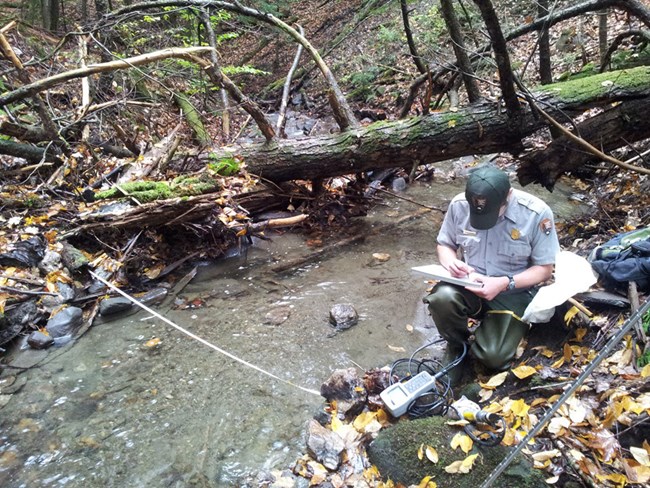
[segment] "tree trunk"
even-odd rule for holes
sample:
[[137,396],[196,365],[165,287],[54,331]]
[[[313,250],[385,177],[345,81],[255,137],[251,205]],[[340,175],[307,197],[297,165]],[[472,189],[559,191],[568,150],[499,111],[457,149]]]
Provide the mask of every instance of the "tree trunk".
[[[551,56],[549,40],[549,31],[548,26],[543,26],[539,32],[539,69],[540,81],[542,85],[548,84],[552,83],[552,79]],[[538,17],[544,17],[548,15],[548,0],[538,0]]]
[[[576,132],[583,139],[602,151],[607,152],[643,139],[647,138],[650,133],[650,119],[647,115],[648,99],[639,99],[630,101],[608,108],[602,113],[577,125]],[[519,180],[523,185],[534,182],[551,189],[558,178],[564,173],[578,170],[586,163],[595,159],[593,155],[577,147],[564,136],[555,139],[545,150],[532,152],[523,157],[518,172]]]
[[[324,178],[376,169],[409,166],[431,163],[471,155],[505,152],[516,154],[522,152],[521,138],[532,134],[545,126],[545,122],[525,108],[514,122],[493,102],[484,101],[455,112],[441,112],[405,120],[382,122],[334,135],[293,140],[277,140],[267,143],[228,146],[216,157],[241,156],[250,172],[275,182],[292,180]],[[544,86],[531,96],[556,119],[565,122],[567,114],[580,113],[591,107],[610,106],[616,102],[622,102],[620,110],[632,100],[643,100],[646,104],[650,98],[650,67],[643,67],[601,74],[586,78]],[[650,137],[650,129],[646,130],[644,124],[630,125],[636,133],[635,138]],[[542,182],[548,187],[552,187],[552,182],[538,174],[527,182]],[[625,144],[622,138],[618,146]]]
[[472,103],[477,102],[481,97],[479,86],[474,73],[468,53],[465,46],[461,31],[460,25],[453,6],[452,0],[441,0],[441,11],[452,41],[452,45],[468,96],[469,102]]
[[[482,102],[455,112],[438,113],[406,120],[376,123],[364,128],[336,135],[298,140],[284,140],[277,143],[239,146],[228,151],[242,157],[251,173],[275,181],[322,178],[377,169],[431,163],[470,155],[506,152],[516,154],[522,151],[521,139],[546,126],[544,121],[527,110],[523,110],[517,121],[512,121],[494,102]],[[547,86],[532,95],[540,105],[546,107],[549,114],[563,122],[569,113],[580,113],[590,107],[611,105],[615,101],[646,99],[650,96],[650,67],[640,67]],[[638,136],[650,137],[650,131],[638,130]],[[616,79],[614,85],[606,83]]]
[[608,10],[603,10],[598,13],[599,24],[598,29],[599,48],[600,66],[600,71],[602,72],[606,70],[606,56],[608,49]]
[[406,36],[410,54],[419,72],[422,74],[426,73],[428,70],[418,53],[417,48],[415,44],[410,26],[409,19],[408,11],[407,0],[400,0],[400,4],[404,29]]
[[502,94],[508,114],[514,118],[520,111],[520,105],[515,90],[514,75],[512,69],[505,39],[499,23],[498,17],[490,0],[474,0],[474,3],[478,6],[484,21],[490,37],[495,59],[499,73],[499,80]]

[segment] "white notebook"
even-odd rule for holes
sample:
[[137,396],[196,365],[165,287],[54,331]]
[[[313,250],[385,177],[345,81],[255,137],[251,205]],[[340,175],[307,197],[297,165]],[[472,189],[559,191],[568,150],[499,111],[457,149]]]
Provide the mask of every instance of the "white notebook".
[[438,264],[434,264],[430,265],[413,267],[411,269],[416,272],[428,276],[429,278],[462,286],[474,288],[479,288],[483,286],[482,283],[463,278],[458,278],[454,277],[442,266]]

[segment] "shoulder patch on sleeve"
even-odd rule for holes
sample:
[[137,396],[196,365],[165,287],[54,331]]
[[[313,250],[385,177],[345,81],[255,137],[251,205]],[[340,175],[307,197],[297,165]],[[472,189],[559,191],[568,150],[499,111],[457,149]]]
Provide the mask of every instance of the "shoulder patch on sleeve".
[[539,227],[540,225],[540,230],[546,235],[550,235],[552,230],[552,226],[553,226],[551,219],[547,218],[545,218],[540,222]]

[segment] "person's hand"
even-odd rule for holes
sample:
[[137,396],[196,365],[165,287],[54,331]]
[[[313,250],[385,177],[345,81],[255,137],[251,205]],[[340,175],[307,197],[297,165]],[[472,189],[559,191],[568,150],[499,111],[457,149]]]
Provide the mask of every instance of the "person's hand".
[[474,272],[474,268],[469,265],[463,261],[459,259],[455,259],[449,263],[447,267],[448,270],[453,277],[460,278],[467,278],[470,274]]
[[483,287],[479,288],[467,288],[478,296],[489,301],[494,299],[500,293],[505,290],[509,281],[507,277],[490,277],[476,274],[471,277],[476,281],[483,283]]

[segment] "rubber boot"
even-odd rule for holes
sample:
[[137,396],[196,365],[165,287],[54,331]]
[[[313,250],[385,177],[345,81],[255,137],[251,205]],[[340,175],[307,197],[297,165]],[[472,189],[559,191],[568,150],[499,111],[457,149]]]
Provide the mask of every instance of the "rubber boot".
[[462,348],[462,344],[467,342],[470,335],[467,325],[468,317],[477,315],[481,309],[481,301],[477,296],[463,288],[441,282],[434,287],[431,294],[422,300],[427,303],[429,312],[440,335],[453,346]]
[[481,324],[475,331],[475,341],[471,347],[472,354],[488,368],[492,370],[503,371],[510,367],[521,339],[525,337],[529,329],[528,325],[523,322],[512,312],[508,310],[490,310],[484,317]]
[[[465,367],[467,363],[467,351],[465,351],[465,355],[459,363],[448,371],[447,372],[447,376],[450,386],[454,387],[459,385],[462,381],[464,374]],[[443,367],[446,367],[456,361],[463,355],[464,349],[462,345],[459,345],[448,343],[443,356],[442,361]]]

